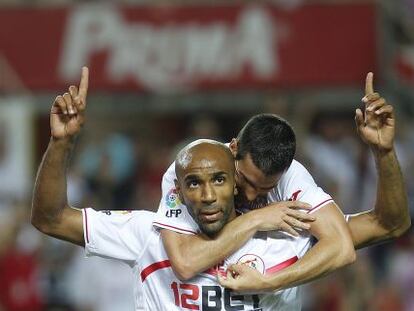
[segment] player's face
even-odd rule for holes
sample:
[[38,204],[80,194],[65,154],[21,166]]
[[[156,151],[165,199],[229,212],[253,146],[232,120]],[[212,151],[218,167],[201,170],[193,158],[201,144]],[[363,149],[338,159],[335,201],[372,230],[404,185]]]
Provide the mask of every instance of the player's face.
[[182,171],[179,183],[179,189],[183,202],[189,209],[190,213],[201,229],[205,234],[211,237],[216,235],[223,227],[227,222],[235,217],[234,202],[234,191],[235,187],[234,176],[234,165],[231,159],[223,158],[223,150],[218,150],[221,152],[214,152],[199,154],[198,155],[193,153],[191,163]]
[[250,205],[246,208],[252,209],[261,207],[267,204],[267,195],[277,184],[282,174],[278,174],[266,176],[253,162],[249,153],[243,159],[235,160],[236,173],[235,176],[238,192],[236,199],[236,205]]

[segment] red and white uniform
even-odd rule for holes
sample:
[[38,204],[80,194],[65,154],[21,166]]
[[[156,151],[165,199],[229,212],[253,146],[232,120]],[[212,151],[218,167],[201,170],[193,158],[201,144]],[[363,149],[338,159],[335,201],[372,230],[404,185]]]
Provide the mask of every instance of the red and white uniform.
[[[312,213],[327,204],[333,202],[332,198],[319,187],[316,184],[312,177],[303,165],[294,159],[289,168],[281,177],[276,187],[271,190],[267,196],[268,203],[281,201],[294,200],[298,200],[309,204],[313,206]],[[174,162],[164,174],[162,182],[162,196],[156,218],[154,220],[154,226],[160,228],[169,229],[178,232],[188,234],[193,234],[199,232],[198,226],[191,216],[186,207],[181,203],[175,190],[174,179],[176,179],[175,168]],[[246,212],[245,210],[240,212]]]
[[99,212],[92,209],[87,209],[83,211],[84,221],[85,248],[87,256],[98,256],[120,260],[128,264],[134,273],[135,310],[163,311],[190,310],[210,311],[215,310],[248,310],[265,311],[278,310],[285,311],[300,310],[301,306],[300,291],[298,287],[267,294],[237,294],[228,289],[223,288],[217,283],[216,274],[225,272],[228,265],[232,263],[245,263],[262,273],[271,274],[292,264],[305,253],[310,246],[311,242],[308,236],[294,238],[278,232],[260,232],[240,249],[221,264],[200,274],[189,281],[181,282],[175,276],[172,270],[159,233],[152,225],[155,214],[147,211],[134,211],[130,212],[114,211]]

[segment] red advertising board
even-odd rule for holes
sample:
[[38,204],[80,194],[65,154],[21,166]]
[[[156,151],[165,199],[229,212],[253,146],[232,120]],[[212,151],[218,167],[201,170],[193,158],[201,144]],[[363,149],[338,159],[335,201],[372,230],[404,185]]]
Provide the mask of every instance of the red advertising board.
[[0,56],[12,73],[21,80],[24,86],[35,91],[59,89],[79,79],[81,65],[88,65],[90,69],[93,90],[165,91],[170,90],[250,89],[278,87],[329,86],[360,84],[367,71],[375,70],[376,57],[375,11],[373,5],[307,5],[288,11],[269,6],[247,5],[216,6],[130,7],[103,5],[83,5],[78,7],[59,9],[0,9]]

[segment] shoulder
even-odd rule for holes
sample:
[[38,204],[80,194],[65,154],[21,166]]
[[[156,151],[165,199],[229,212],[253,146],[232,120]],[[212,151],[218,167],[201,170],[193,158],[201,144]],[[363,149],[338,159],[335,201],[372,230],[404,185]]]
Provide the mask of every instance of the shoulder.
[[150,228],[155,215],[154,212],[143,210],[100,210],[98,211],[91,208],[86,208],[88,209],[84,209],[84,216],[88,221],[92,219],[94,223],[100,223],[106,226],[112,225],[115,226],[124,227],[128,224],[139,223],[141,227],[145,227],[146,223]]
[[313,189],[317,186],[313,178],[308,171],[299,161],[293,160],[290,166],[284,173],[281,177],[278,183],[276,192],[279,196],[279,200],[286,200],[297,199],[301,196],[298,195],[301,193],[303,194],[305,190],[309,189]]
[[299,180],[302,181],[310,180],[313,181],[313,179],[311,175],[307,169],[298,161],[297,160],[293,160],[291,164],[281,177],[279,184],[281,187],[286,186],[291,183]]
[[165,172],[163,176],[163,180],[167,179],[170,180],[172,179],[173,181],[176,177],[175,168],[175,160],[174,163],[173,161]]
[[302,164],[298,161],[294,159],[286,172],[286,175],[292,175],[304,173],[308,173],[309,174],[308,170],[305,168],[303,164]]

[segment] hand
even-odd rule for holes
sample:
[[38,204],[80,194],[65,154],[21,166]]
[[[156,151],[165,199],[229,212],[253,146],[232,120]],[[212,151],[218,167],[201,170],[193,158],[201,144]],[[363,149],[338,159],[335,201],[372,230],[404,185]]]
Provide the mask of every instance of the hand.
[[395,132],[395,118],[392,106],[387,103],[385,99],[380,96],[379,94],[374,92],[373,85],[373,73],[367,73],[365,88],[365,95],[362,99],[362,101],[365,105],[365,113],[362,112],[361,109],[357,109],[355,119],[357,130],[362,140],[373,148],[376,148],[381,151],[390,151],[393,147]]
[[294,236],[298,236],[297,228],[306,230],[310,228],[309,222],[315,221],[315,217],[297,209],[310,209],[313,207],[309,204],[298,201],[285,201],[283,202],[274,202],[263,208],[251,211],[247,215],[254,218],[257,223],[257,230],[260,231],[281,230]]
[[57,96],[52,106],[50,114],[50,118],[51,134],[54,139],[70,138],[75,136],[79,133],[84,121],[84,113],[86,106],[86,100],[88,88],[89,72],[87,67],[83,67],[79,87],[79,92],[77,87],[72,85],[68,88],[69,93],[65,93],[62,95]]
[[246,264],[239,264],[230,265],[227,269],[227,275],[225,276],[218,274],[218,281],[221,286],[231,289],[238,292],[252,292],[257,293],[265,291],[272,290],[272,287],[270,283],[266,281],[266,276],[262,274],[256,270],[250,267]]

